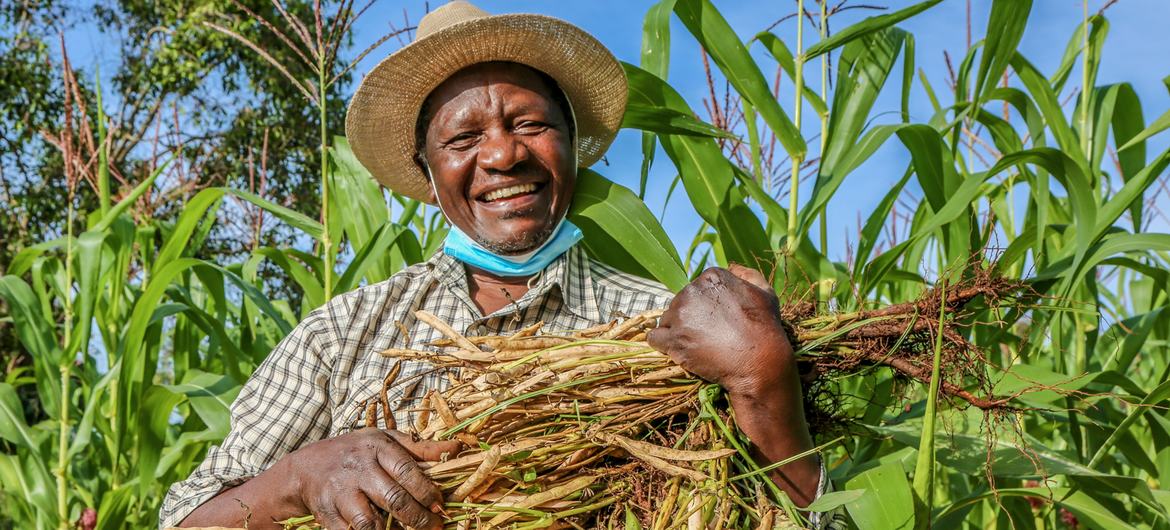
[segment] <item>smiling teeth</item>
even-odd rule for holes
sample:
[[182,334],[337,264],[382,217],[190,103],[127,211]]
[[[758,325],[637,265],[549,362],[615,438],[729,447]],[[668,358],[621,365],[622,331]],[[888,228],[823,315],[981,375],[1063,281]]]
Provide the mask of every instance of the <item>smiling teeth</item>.
[[522,184],[493,191],[484,195],[483,199],[486,201],[492,201],[528,193],[535,191],[537,187],[535,184]]

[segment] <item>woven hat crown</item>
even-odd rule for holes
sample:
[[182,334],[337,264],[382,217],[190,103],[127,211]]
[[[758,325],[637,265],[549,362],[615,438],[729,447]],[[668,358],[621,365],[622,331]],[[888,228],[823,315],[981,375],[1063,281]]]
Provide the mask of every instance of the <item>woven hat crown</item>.
[[377,181],[398,194],[429,202],[431,186],[415,159],[418,114],[427,96],[447,78],[466,67],[483,62],[512,62],[526,65],[551,77],[566,95],[576,122],[579,164],[586,168],[600,159],[620,128],[627,97],[626,77],[618,61],[601,43],[583,30],[558,18],[531,14],[491,15],[466,1],[455,0],[421,18],[414,41],[383,60],[365,76],[350,103],[346,120],[346,134],[355,156]]
[[420,21],[416,30],[416,41],[427,37],[442,29],[462,22],[490,16],[490,14],[475,6],[463,0],[454,0],[425,15]]

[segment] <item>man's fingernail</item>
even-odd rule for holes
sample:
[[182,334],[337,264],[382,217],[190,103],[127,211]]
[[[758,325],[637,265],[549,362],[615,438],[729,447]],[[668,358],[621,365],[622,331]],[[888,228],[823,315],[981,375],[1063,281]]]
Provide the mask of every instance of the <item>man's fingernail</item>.
[[436,502],[431,505],[430,509],[432,513],[438,514],[443,513],[442,505]]

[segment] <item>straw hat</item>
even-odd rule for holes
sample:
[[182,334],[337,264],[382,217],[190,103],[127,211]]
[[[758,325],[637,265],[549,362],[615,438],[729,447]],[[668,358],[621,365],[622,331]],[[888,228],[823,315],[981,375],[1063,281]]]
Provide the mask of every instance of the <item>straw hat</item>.
[[349,104],[345,133],[357,158],[378,181],[395,192],[419,200],[427,201],[430,184],[414,160],[416,123],[425,98],[446,79],[462,68],[481,62],[504,61],[520,63],[546,73],[558,83],[572,106],[579,143],[579,166],[586,167],[600,159],[619,129],[628,96],[625,74],[614,56],[598,41],[583,30],[560,19],[534,14],[506,14],[493,16],[467,2],[458,0],[445,4],[422,18],[418,26],[415,41],[387,57],[366,75]]

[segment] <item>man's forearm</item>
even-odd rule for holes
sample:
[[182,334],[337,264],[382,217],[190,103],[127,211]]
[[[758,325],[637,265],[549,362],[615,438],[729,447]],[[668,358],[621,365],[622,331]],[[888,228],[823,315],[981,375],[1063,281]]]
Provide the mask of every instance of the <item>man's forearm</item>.
[[180,527],[192,527],[215,526],[248,528],[261,530],[282,528],[276,521],[307,514],[300,499],[299,490],[285,461],[281,460],[259,475],[238,486],[224,490],[198,507],[181,522]]
[[[748,393],[730,393],[729,397],[739,429],[754,443],[754,456],[761,467],[784,460],[814,447],[804,415],[799,381],[795,380],[792,384],[778,385]],[[805,507],[815,499],[822,469],[815,457],[811,455],[775,469],[769,473],[771,479],[786,492],[797,506]]]

